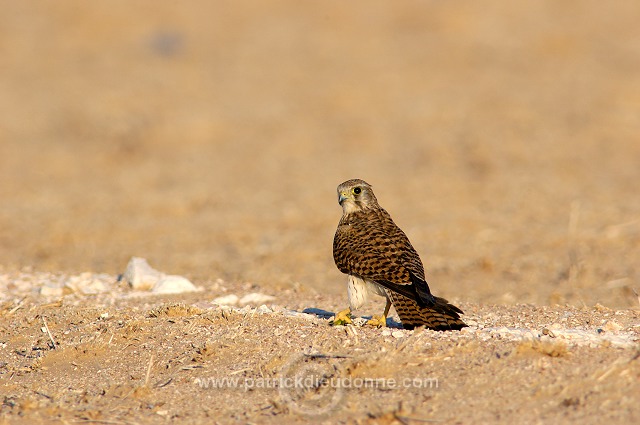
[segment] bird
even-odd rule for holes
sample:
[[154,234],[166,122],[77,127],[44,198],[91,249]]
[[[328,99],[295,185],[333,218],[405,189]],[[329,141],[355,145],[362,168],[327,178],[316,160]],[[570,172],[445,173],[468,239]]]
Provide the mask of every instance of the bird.
[[338,201],[343,211],[333,241],[333,255],[336,266],[340,271],[348,276],[347,289],[349,308],[336,314],[333,321],[335,325],[351,323],[351,309],[355,310],[363,306],[371,294],[386,297],[386,306],[382,316],[373,316],[368,325],[379,327],[384,326],[392,303],[405,329],[413,329],[420,326],[435,330],[459,330],[467,326],[460,317],[463,311],[442,298],[433,295],[426,280],[422,261],[406,235],[394,222],[388,212],[380,206],[370,184],[360,179],[350,179],[337,186]]

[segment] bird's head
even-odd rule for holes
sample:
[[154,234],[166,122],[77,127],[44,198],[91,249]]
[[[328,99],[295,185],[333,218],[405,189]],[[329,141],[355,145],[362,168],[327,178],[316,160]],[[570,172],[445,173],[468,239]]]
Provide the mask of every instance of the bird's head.
[[353,212],[363,210],[369,208],[377,207],[378,203],[371,186],[365,181],[358,179],[351,179],[340,184],[337,189],[338,195],[338,200],[343,209],[343,214],[349,214]]

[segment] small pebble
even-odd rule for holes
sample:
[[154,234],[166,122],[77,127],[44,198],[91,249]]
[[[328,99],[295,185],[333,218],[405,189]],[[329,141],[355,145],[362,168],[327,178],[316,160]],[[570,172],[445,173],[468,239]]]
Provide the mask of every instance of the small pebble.
[[267,302],[275,300],[275,297],[269,295],[258,293],[251,293],[242,297],[239,301],[239,305],[256,304],[263,304]]
[[273,313],[273,310],[263,304],[264,305],[260,305],[257,309],[256,307],[256,312],[261,313]]
[[198,291],[198,288],[187,279],[181,276],[170,275],[164,277],[153,286],[152,292],[159,294],[173,294]]
[[40,290],[40,295],[45,296],[54,297],[58,297],[63,295],[64,293],[64,288],[59,287],[55,287],[43,286]]
[[214,304],[232,306],[238,304],[239,298],[237,295],[233,294],[229,294],[229,295],[218,297],[211,301]]
[[352,318],[352,323],[357,326],[361,327],[365,326],[368,321],[369,320],[361,317],[354,317],[356,318]]
[[391,335],[395,338],[402,338],[406,335],[405,334],[403,331],[399,330],[395,330],[391,332]]
[[612,320],[609,320],[604,324],[603,329],[607,331],[618,331],[622,329],[622,326],[620,325],[616,322]]

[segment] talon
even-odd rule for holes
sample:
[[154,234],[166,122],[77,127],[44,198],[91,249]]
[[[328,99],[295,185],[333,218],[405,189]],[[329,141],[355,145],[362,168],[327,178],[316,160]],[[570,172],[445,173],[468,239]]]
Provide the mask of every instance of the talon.
[[386,317],[385,315],[379,316],[374,315],[370,320],[366,322],[366,326],[371,326],[379,328],[382,327],[386,327]]
[[336,314],[333,321],[330,322],[330,325],[335,326],[344,326],[348,324],[352,324],[351,316],[351,312],[350,308],[344,310],[337,313]]

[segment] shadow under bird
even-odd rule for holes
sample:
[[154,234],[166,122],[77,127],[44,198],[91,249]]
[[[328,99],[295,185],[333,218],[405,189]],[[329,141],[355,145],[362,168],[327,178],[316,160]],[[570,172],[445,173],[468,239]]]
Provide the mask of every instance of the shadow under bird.
[[338,199],[343,211],[333,242],[333,254],[336,265],[340,271],[348,275],[347,289],[350,308],[335,315],[334,324],[342,324],[351,323],[350,309],[358,309],[366,303],[370,294],[378,295],[386,298],[386,306],[382,316],[374,316],[367,324],[374,326],[386,326],[386,319],[392,303],[405,329],[413,329],[420,326],[435,330],[458,330],[467,326],[460,318],[461,310],[444,299],[433,295],[425,279],[424,268],[419,256],[406,235],[393,221],[389,213],[380,206],[373,192],[371,185],[361,179],[353,179],[344,182],[337,187]]

